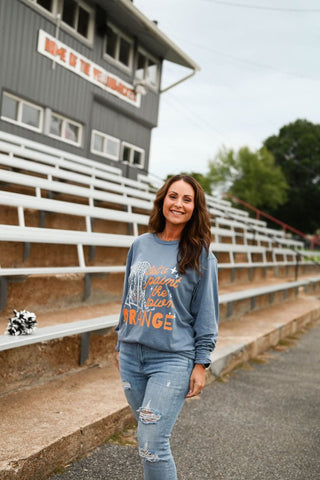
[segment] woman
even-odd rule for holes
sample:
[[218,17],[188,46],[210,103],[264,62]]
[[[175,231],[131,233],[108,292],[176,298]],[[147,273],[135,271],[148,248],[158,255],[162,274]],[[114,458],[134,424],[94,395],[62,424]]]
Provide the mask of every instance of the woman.
[[211,235],[209,214],[206,208],[204,191],[195,179],[186,175],[177,175],[167,180],[157,193],[149,223],[150,233],[143,234],[135,240],[128,254],[123,300],[119,323],[116,329],[118,334],[119,366],[123,387],[129,404],[138,422],[139,453],[142,458],[145,480],[176,480],[176,470],[169,443],[170,434],[185,400],[200,394],[205,384],[205,369],[210,363],[210,353],[215,347],[218,330],[217,262],[210,250]]

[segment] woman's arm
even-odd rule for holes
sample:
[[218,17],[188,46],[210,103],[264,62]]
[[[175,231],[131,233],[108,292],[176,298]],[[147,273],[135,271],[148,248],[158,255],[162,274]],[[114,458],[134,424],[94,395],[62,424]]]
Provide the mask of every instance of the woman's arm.
[[204,264],[203,273],[194,292],[191,304],[191,313],[194,319],[193,327],[194,333],[195,357],[195,364],[210,364],[210,353],[214,350],[218,334],[219,309],[218,288],[217,261],[213,255],[209,253],[209,256]]

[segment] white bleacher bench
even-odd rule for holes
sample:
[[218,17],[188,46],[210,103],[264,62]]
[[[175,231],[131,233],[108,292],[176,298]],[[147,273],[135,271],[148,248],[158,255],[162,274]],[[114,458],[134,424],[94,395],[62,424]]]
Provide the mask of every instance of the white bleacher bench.
[[211,227],[211,234],[215,236],[218,242],[220,242],[222,236],[223,237],[229,237],[232,239],[232,243],[236,243],[236,238],[237,234],[233,229],[229,229],[217,227]]
[[[83,249],[81,245],[91,245],[122,247],[129,247],[134,239],[138,234],[138,224],[147,225],[149,216],[96,207],[92,207],[74,204],[70,202],[63,202],[58,200],[40,199],[27,195],[17,194],[9,192],[0,192],[0,204],[14,206],[18,209],[19,226],[0,225],[0,241],[21,241],[33,243],[64,243],[77,245],[79,265],[71,267],[40,267],[0,268],[0,277],[10,276],[40,274],[75,273],[96,273],[101,272],[108,273],[115,272],[119,273],[125,271],[125,266],[86,266],[84,262]],[[65,214],[70,214],[86,218],[86,232],[54,229],[34,229],[34,227],[25,227],[24,212],[25,208],[36,209]],[[116,234],[92,233],[91,228],[91,218],[97,218],[133,224],[133,236]]]
[[307,261],[312,262],[319,263],[320,255],[320,251],[318,250],[299,250],[298,249],[297,254],[305,259],[307,259]]
[[309,280],[303,280],[292,282],[287,282],[273,285],[269,285],[262,287],[244,290],[245,291],[238,291],[220,295],[219,298],[219,302],[221,304],[249,298],[253,298],[262,295],[266,293],[272,293],[289,289],[293,288],[297,288],[303,286],[310,281]]
[[252,219],[252,218],[227,211],[222,207],[216,208],[218,207],[209,207],[208,209],[209,213],[216,217],[221,218],[219,217],[225,218],[225,217],[233,221],[240,222],[242,227],[244,226],[248,228],[259,226],[260,228],[264,228],[265,222],[260,220]]
[[273,262],[276,263],[277,261],[277,256],[281,256],[283,262],[288,263],[295,261],[297,257],[297,253],[294,250],[286,248],[280,248],[274,247],[272,250]]
[[86,232],[91,233],[91,220],[95,218],[127,223],[133,225],[133,232],[134,236],[138,236],[138,225],[148,225],[149,216],[145,215],[93,206],[83,205],[79,206],[79,204],[75,203],[49,199],[45,198],[38,198],[33,196],[0,191],[0,205],[4,205],[13,207],[17,207],[18,212],[19,226],[25,226],[24,211],[27,208],[41,211],[78,216],[85,218],[86,224]]
[[72,322],[56,325],[38,328],[30,335],[25,335],[13,336],[5,334],[6,335],[0,335],[0,351],[2,351],[15,348],[65,337],[75,335],[81,335],[81,342],[79,363],[82,365],[88,357],[89,353],[90,334],[104,334],[117,325],[119,316],[118,314],[114,314],[91,319]]
[[117,205],[122,205],[128,208],[136,207],[150,211],[153,205],[153,202],[127,196],[119,194],[110,193],[60,182],[24,174],[2,170],[0,172],[0,181],[34,188],[37,197],[41,199],[41,190],[63,194],[81,197],[87,200],[90,206],[94,206],[94,200],[111,203]]
[[137,189],[148,191],[148,186],[144,183],[122,176],[122,172],[120,168],[111,166],[104,163],[76,155],[36,142],[4,132],[0,131],[0,151],[7,154],[12,158],[16,157],[33,160],[42,164],[52,165],[58,169],[64,169],[67,171],[71,171],[88,175],[94,178],[101,178],[123,186],[127,185]]
[[[61,193],[68,193],[88,197],[90,206],[95,200],[108,201],[127,206],[128,210],[134,206],[139,208],[150,209],[154,198],[154,191],[150,190],[148,182],[152,181],[152,175],[138,174],[138,180],[130,179],[122,176],[120,168],[110,166],[100,162],[79,156],[20,137],[0,131],[0,163],[10,168],[14,167],[36,173],[45,174],[49,181],[55,178],[65,181],[77,182],[82,185],[87,186],[82,192],[74,190],[70,192],[66,189],[53,189],[58,186],[54,183],[51,190]],[[217,215],[219,220],[227,220],[227,217],[233,216],[233,222],[238,223],[235,227],[258,231],[262,234],[271,235],[277,238],[279,243],[289,246],[302,247],[301,242],[286,239],[282,231],[266,228],[266,222],[249,217],[248,212],[232,207],[231,203],[214,195],[206,195],[208,207],[213,207],[212,213]],[[21,180],[26,177],[8,176],[5,170],[0,170],[0,177],[4,182],[24,184]],[[113,192],[121,194],[117,197],[101,198],[92,196],[92,189],[104,192]],[[133,204],[128,201],[123,202],[122,197],[140,198],[149,202],[143,205]],[[50,190],[50,184],[34,185],[26,184],[35,188],[39,197],[41,188]]]
[[237,220],[232,219],[221,216],[217,217],[216,216],[213,220],[216,226],[216,227],[227,226],[233,229],[240,229],[244,232],[250,230],[250,226],[244,223]]
[[[110,178],[104,179],[96,178],[93,173],[80,172],[74,172],[56,165],[52,166],[43,165],[40,161],[43,161],[43,156],[39,154],[39,160],[30,154],[30,160],[17,158],[11,155],[4,155],[0,153],[0,164],[4,165],[8,167],[39,174],[43,176],[46,175],[47,179],[51,181],[54,177],[57,180],[75,182],[90,188],[105,191],[109,191],[149,200],[153,200],[154,194],[140,188],[140,184],[126,185],[122,185],[115,182],[113,176],[111,182]],[[116,179],[120,179],[117,175]]]
[[267,251],[266,247],[246,245],[247,244],[240,244],[218,243],[215,242],[211,244],[211,250],[217,257],[220,252],[229,253],[229,261],[230,261],[229,265],[236,265],[234,254],[239,253],[245,253],[247,258],[247,265],[251,265],[255,262],[252,261],[252,254],[260,254],[262,257],[264,263],[266,263],[266,251]]
[[[282,231],[265,227],[250,225],[242,223],[238,220],[233,220],[229,218],[217,217],[213,220],[217,229],[227,225],[230,229],[230,230],[234,231],[237,236],[242,236],[246,244],[248,239],[255,239],[259,242],[263,241],[270,243],[270,242],[275,243],[289,247],[302,248],[305,242],[285,237]],[[236,229],[242,229],[242,234],[236,231]]]
[[244,244],[248,244],[248,240],[251,241],[253,240],[257,242],[258,246],[261,246],[262,241],[263,242],[268,244],[268,249],[270,249],[276,244],[287,246],[293,245],[292,247],[300,248],[303,246],[303,242],[295,240],[280,238],[275,238],[270,236],[264,235],[254,232],[249,232],[245,230],[242,235],[238,232],[237,232],[232,228],[230,229],[218,227],[211,227],[211,233],[217,237],[220,242],[220,237],[231,237],[232,243],[236,243],[236,238],[239,237],[243,238]]
[[[310,264],[314,263],[320,265],[318,260],[316,259],[320,257],[320,251],[314,251],[300,250],[302,249],[296,250],[285,248],[272,248],[273,259],[274,263],[278,263],[276,259],[277,255],[283,257],[283,262],[290,264],[290,262],[295,262],[299,263],[300,259],[302,259],[304,264]],[[291,256],[291,260],[289,259]]]
[[[96,178],[92,175],[74,172],[56,167],[44,165],[35,161],[29,161],[13,158],[0,154],[0,164],[4,165],[8,167],[30,172],[29,176],[34,176],[39,179],[38,174],[42,176],[46,175],[46,179],[65,182],[77,183],[91,190],[95,189],[99,191],[110,192],[115,192],[119,194],[140,198],[151,201],[154,197],[154,194],[140,189],[138,184],[130,186],[118,184],[107,180]],[[6,176],[7,169],[0,169],[0,179],[4,181],[14,181],[14,177]],[[18,176],[16,181],[19,181]]]
[[236,209],[230,206],[224,205],[221,204],[212,200],[209,200],[207,196],[207,200],[206,202],[208,207],[210,211],[211,209],[215,212],[216,211],[220,213],[222,212],[226,212],[228,214],[233,215],[233,214],[240,219],[245,218],[243,219],[248,219],[248,212],[243,211],[245,210]]
[[77,249],[78,259],[78,265],[70,267],[32,267],[28,268],[22,267],[0,268],[0,293],[1,293],[0,306],[1,310],[6,305],[7,293],[7,277],[13,277],[37,274],[45,275],[63,273],[84,273],[85,277],[84,298],[88,298],[90,294],[90,278],[89,274],[96,273],[117,273],[125,271],[125,266],[86,266],[83,247],[85,245],[124,248],[129,248],[134,240],[134,236],[116,234],[100,233],[90,233],[78,231],[49,229],[32,227],[24,227],[8,225],[0,225],[0,241],[18,242],[57,244],[75,245]]
[[273,297],[276,292],[284,292],[284,295],[287,296],[289,290],[294,290],[297,294],[299,287],[303,287],[307,291],[310,284],[314,285],[320,282],[320,276],[316,277],[308,278],[302,280],[272,285],[267,285],[262,287],[244,290],[220,295],[219,298],[219,305],[227,304],[227,317],[232,315],[233,312],[234,302],[241,300],[250,299],[251,301],[251,310],[255,309],[256,302],[258,297],[265,295],[269,295],[269,304],[273,304]]
[[[5,241],[58,244],[69,244],[77,246],[78,252],[79,267],[85,267],[85,262],[84,258],[83,245],[87,245],[113,247],[130,247],[135,237],[134,236],[119,234],[85,232],[81,231],[31,227],[7,225],[0,225],[0,240]],[[246,253],[249,264],[253,263],[251,256],[254,253],[262,254],[265,258],[266,247],[219,243],[216,242],[211,244],[211,248],[214,253],[223,252],[229,253],[230,259],[230,263],[234,264],[234,253]],[[2,270],[0,267],[0,275]]]
[[82,245],[88,245],[114,247],[130,247],[134,237],[128,235],[105,233],[90,233],[74,230],[51,229],[32,227],[24,227],[9,225],[0,225],[0,237],[1,241],[11,241],[37,243],[68,244],[77,245],[78,249],[80,266],[85,266]]
[[[211,207],[209,206],[216,207],[214,206],[226,207],[231,208],[236,211],[237,211],[237,209],[233,207],[232,207],[231,202],[224,200],[220,198],[216,195],[214,193],[211,195],[205,194],[207,206]],[[250,215],[245,210],[241,210],[242,214],[246,216]]]
[[[67,194],[78,195],[89,199],[89,206],[96,200],[105,201],[126,206],[129,212],[132,207],[142,208],[149,211],[152,207],[154,194],[145,183],[148,177],[139,173],[140,180],[133,180],[121,176],[121,170],[98,162],[73,155],[66,152],[2,132],[0,132],[0,164],[47,176],[44,180],[53,181],[51,184],[31,181],[32,175],[25,175],[0,169],[0,177],[4,182],[15,183],[36,188],[36,196],[41,197],[41,189]],[[218,215],[218,218],[225,221],[227,217],[233,216],[234,226],[245,230],[253,228],[265,234],[272,234],[278,238],[283,237],[283,233],[276,230],[266,228],[264,221],[250,218],[247,212],[231,207],[230,203],[212,196],[207,196],[207,202],[211,213]],[[84,186],[74,190],[75,185],[70,185],[71,191],[67,185],[61,186],[61,182],[76,182]],[[114,192],[120,195],[101,197],[100,193],[109,193]],[[131,202],[132,198],[141,199],[144,203]],[[299,246],[292,241],[291,245]]]
[[[147,186],[142,182],[127,179],[122,181],[130,186],[118,185],[122,177],[105,173],[95,173],[90,167],[79,165],[76,167],[73,162],[72,165],[63,159],[58,158],[35,151],[31,151],[16,147],[3,144],[0,140],[0,151],[6,151],[7,155],[0,154],[0,164],[36,173],[47,176],[47,180],[57,179],[79,183],[94,189],[101,189],[104,191],[111,191],[134,197],[142,198],[146,200],[153,201],[154,197],[154,192],[147,191]],[[210,208],[212,214],[221,216],[230,215],[236,220],[251,224],[266,225],[263,221],[249,218],[247,212],[228,206],[216,204],[216,208]],[[214,199],[211,199],[210,204],[215,205]],[[2,179],[6,180],[5,175]],[[0,179],[2,173],[0,171]]]
[[314,278],[310,278],[308,283],[305,287],[305,291],[308,292],[311,290],[312,291],[317,289],[319,285],[320,279],[320,277],[312,277]]
[[285,236],[283,230],[279,230],[261,226],[257,225],[255,228],[256,231],[261,233],[263,234],[270,235],[276,238],[285,238]]
[[144,174],[138,173],[137,177],[139,181],[147,185],[147,186],[149,190],[150,191],[154,192],[164,184],[164,180],[150,173],[146,174]]
[[[68,336],[81,334],[81,346],[79,363],[82,364],[88,359],[90,334],[104,334],[117,325],[119,316],[115,314],[95,318],[51,326],[38,328],[30,335],[11,336],[9,335],[0,335],[0,351],[52,340]],[[219,305],[227,304],[227,317],[232,315],[234,303],[236,301],[247,299],[251,299],[251,310],[255,308],[257,298],[263,295],[269,295],[269,303],[273,303],[273,294],[282,290],[285,294],[290,290],[294,289],[296,293],[300,286],[307,290],[310,284],[315,285],[320,283],[320,276],[293,282],[289,282],[252,289],[219,295]]]
[[245,241],[250,240],[256,240],[260,245],[262,241],[263,242],[268,243],[270,248],[272,247],[272,244],[277,244],[289,247],[291,246],[297,248],[302,248],[304,244],[302,241],[294,240],[281,237],[276,237],[273,235],[266,235],[255,232],[245,232],[244,235]]

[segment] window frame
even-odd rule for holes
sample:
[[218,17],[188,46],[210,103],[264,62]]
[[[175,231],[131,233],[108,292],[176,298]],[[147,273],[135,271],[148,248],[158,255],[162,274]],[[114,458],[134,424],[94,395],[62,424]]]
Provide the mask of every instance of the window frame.
[[[104,37],[103,52],[103,58],[108,61],[112,62],[123,69],[128,72],[132,72],[133,68],[134,58],[134,39],[128,35],[124,33],[121,29],[112,23],[108,22],[106,27],[113,30],[113,32],[117,35],[116,48],[116,58],[112,56],[107,53],[107,48],[108,36],[106,33]],[[120,52],[120,39],[122,38],[130,44],[129,60],[129,64],[128,66],[123,63],[119,60]]]
[[[145,164],[145,150],[142,148],[124,141],[123,141],[121,145],[121,156],[120,158],[122,163],[127,164],[131,166],[143,169]],[[133,163],[134,155],[135,150],[136,151],[142,154],[141,156],[142,160],[141,164],[137,164]],[[123,153],[124,147],[128,147],[130,150],[130,156],[129,161],[125,160],[123,160]]]
[[[3,91],[2,97],[1,112],[1,119],[24,128],[40,133],[42,133],[43,129],[44,112],[44,108],[40,106],[8,92]],[[22,122],[23,105],[26,105],[30,107],[34,108],[39,111],[39,126],[35,127],[26,123]],[[2,112],[3,108],[3,101],[5,96],[6,96],[16,101],[18,104],[16,119],[13,119],[9,117],[4,116]]]
[[58,0],[52,0],[53,4],[52,10],[50,11],[38,4],[37,0],[27,0],[28,3],[31,3],[31,5],[38,9],[45,14],[50,16],[51,18],[53,15],[55,18],[58,12]]
[[[90,150],[91,153],[116,161],[119,161],[120,157],[120,150],[121,144],[120,139],[117,138],[105,133],[95,129],[93,129],[91,133]],[[106,147],[107,143],[106,143],[109,139],[117,142],[117,156],[115,156],[108,154]],[[94,149],[94,135],[96,134],[102,137],[103,137],[104,145],[104,147],[103,152]]]
[[[134,77],[137,83],[141,82],[143,85],[148,87],[156,91],[160,90],[159,89],[160,83],[160,72],[161,64],[160,60],[155,57],[151,54],[147,52],[144,48],[140,47],[138,47],[136,54],[135,68]],[[146,63],[149,59],[157,65],[157,75],[156,84],[152,83],[153,82],[148,81],[147,70]],[[145,58],[144,72],[143,79],[138,78],[136,75],[137,70],[138,58],[139,54],[143,55]]]
[[89,14],[88,36],[86,37],[79,33],[77,29],[71,26],[67,23],[63,21],[62,14],[63,16],[63,10],[64,0],[60,0],[59,3],[58,13],[60,13],[61,17],[61,25],[68,31],[69,31],[79,39],[83,41],[87,42],[91,45],[93,44],[94,38],[95,18],[95,14],[94,9],[89,6],[82,0],[73,0],[77,5],[77,22],[79,18],[79,7],[88,12]]
[[[83,126],[82,124],[62,115],[54,111],[50,111],[48,116],[47,135],[52,138],[59,140],[74,146],[80,147],[82,146],[83,130]],[[62,131],[64,134],[65,130],[65,126],[67,122],[79,128],[79,137],[77,142],[75,142],[65,137],[60,135],[56,135],[50,132],[51,122],[52,115],[62,120]]]
[[[67,23],[62,20],[63,6],[64,0],[53,0],[53,4],[52,11],[46,9],[37,3],[37,0],[23,0],[34,8],[41,12],[41,13],[60,25],[63,29],[74,36],[79,40],[83,42],[92,47],[94,41],[95,21],[95,10],[82,0],[74,0],[77,4],[77,6],[82,8],[87,11],[89,14],[88,37],[84,36],[78,32],[75,28],[71,26]],[[60,14],[60,20],[58,20],[57,14]]]

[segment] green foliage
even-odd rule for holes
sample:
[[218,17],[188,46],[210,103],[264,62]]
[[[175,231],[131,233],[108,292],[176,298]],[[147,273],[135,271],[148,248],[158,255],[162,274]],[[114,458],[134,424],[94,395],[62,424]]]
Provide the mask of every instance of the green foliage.
[[271,213],[282,220],[307,233],[314,233],[320,226],[320,125],[312,123],[306,120],[298,120],[281,128],[278,134],[270,137],[263,144],[273,153],[277,165],[281,167],[284,173],[290,188],[288,194],[288,199],[285,204],[274,209]]
[[196,178],[209,195],[212,191],[223,193],[229,193],[266,212],[304,232],[312,234],[320,230],[320,125],[312,123],[306,120],[298,120],[281,128],[278,135],[274,135],[266,139],[261,149],[255,152],[244,146],[237,152],[223,148],[219,151],[213,160],[209,161],[209,170],[207,174],[192,172],[188,174]]
[[248,147],[242,147],[237,153],[232,150],[221,149],[213,161],[209,162],[209,177],[214,188],[227,192],[241,199],[258,208],[275,208],[285,202],[287,198],[287,193],[288,186],[282,171],[280,167],[276,166],[273,155],[264,147],[256,152],[252,152]]
[[[207,194],[211,194],[211,181],[209,177],[201,173],[195,172],[181,172],[181,175],[189,175],[196,179],[197,180]],[[174,175],[172,174],[168,174],[166,178],[166,180]]]

